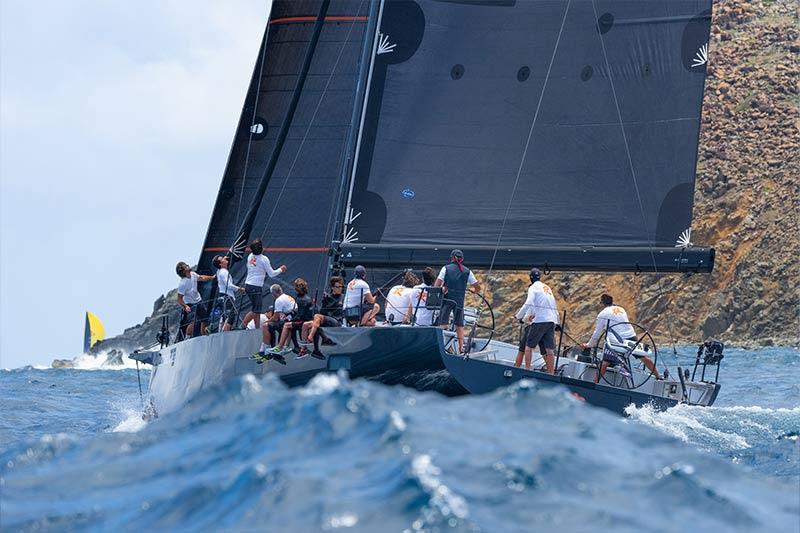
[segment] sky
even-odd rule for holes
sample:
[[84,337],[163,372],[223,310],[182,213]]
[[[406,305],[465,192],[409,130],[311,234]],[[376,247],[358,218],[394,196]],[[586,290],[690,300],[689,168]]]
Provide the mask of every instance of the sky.
[[150,315],[155,298],[178,285],[174,267],[179,259],[194,264],[200,252],[269,11],[269,1],[141,0],[137,2],[0,0],[0,368],[14,368],[26,365],[47,365],[55,358],[72,358],[82,352],[85,310],[93,311],[105,323],[107,336],[116,335]]

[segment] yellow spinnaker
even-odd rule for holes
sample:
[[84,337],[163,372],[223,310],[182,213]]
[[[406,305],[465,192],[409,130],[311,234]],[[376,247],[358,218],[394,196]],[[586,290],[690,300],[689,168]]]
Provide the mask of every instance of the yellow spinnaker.
[[99,341],[105,339],[105,331],[102,323],[97,316],[87,310],[86,315],[84,343],[84,352],[88,352],[90,348]]

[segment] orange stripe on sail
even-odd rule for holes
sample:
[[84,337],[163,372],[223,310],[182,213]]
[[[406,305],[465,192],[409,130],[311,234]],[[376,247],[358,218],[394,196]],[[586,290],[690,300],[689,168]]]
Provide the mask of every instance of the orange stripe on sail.
[[[264,251],[269,252],[297,252],[301,253],[308,252],[328,252],[328,247],[309,247],[305,248],[279,247],[275,248],[264,248]],[[231,249],[227,247],[209,247],[204,249],[204,251],[217,252],[227,252]],[[248,247],[245,251],[249,251]]]
[[[297,16],[295,17],[286,17],[274,19],[268,22],[271,24],[276,24],[296,22],[313,22],[317,20],[317,17],[313,16]],[[324,21],[328,22],[365,21],[369,20],[367,16],[326,16]]]

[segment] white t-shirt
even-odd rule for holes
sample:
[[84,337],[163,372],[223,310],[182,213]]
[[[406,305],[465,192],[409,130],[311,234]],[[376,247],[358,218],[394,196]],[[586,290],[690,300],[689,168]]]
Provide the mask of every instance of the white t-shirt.
[[[260,316],[260,327],[265,327],[269,320],[266,314],[262,313]],[[246,328],[251,330],[256,328],[255,327],[255,320],[251,320],[246,324]]]
[[532,323],[554,322],[552,323],[559,324],[559,316],[555,299],[549,286],[540,281],[535,281],[528,289],[526,301],[515,316],[520,320],[533,315]]
[[607,326],[614,333],[609,332],[609,336],[616,334],[622,339],[637,337],[636,333],[632,326],[628,323],[629,321],[626,311],[621,306],[612,305],[604,308],[597,316],[595,329],[590,339],[587,344],[592,348],[596,345],[600,336]]
[[262,254],[257,256],[251,253],[248,257],[247,262],[247,275],[245,283],[248,285],[259,286],[259,287],[263,286],[266,277],[277,277],[282,272],[279,270],[273,270],[269,259]]
[[398,323],[404,321],[406,314],[410,316],[409,307],[413,312],[412,297],[416,291],[412,288],[398,285],[391,288],[386,298],[385,313],[388,321],[391,314],[393,315],[392,322]]
[[355,278],[348,283],[345,293],[343,305],[343,309],[347,309],[359,306],[362,302],[362,297],[371,294],[370,288],[368,284],[365,280],[359,278]]
[[[470,269],[467,282],[468,286],[474,285],[478,281]],[[446,266],[442,267],[437,277],[437,279],[444,281],[446,274]]]
[[224,294],[234,298],[237,290],[240,288],[232,283],[228,269],[220,268],[217,272],[216,276],[218,284],[218,292],[220,296]]
[[428,292],[423,289],[430,287],[424,283],[414,286],[414,291],[411,296],[411,301],[412,309],[415,309],[415,324],[422,326],[428,326],[433,325],[433,311],[425,308]]
[[181,279],[177,290],[178,294],[182,295],[185,303],[188,304],[195,304],[201,301],[201,296],[197,288],[199,276],[196,272],[191,272],[190,277]]
[[286,315],[292,314],[296,309],[296,304],[295,299],[288,295],[284,293],[277,298],[274,303],[274,313],[280,313]]

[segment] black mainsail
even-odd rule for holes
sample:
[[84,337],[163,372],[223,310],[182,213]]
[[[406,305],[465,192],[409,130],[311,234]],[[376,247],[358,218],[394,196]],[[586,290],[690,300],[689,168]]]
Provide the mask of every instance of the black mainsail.
[[385,1],[371,76],[341,250],[346,263],[390,267],[441,263],[452,246],[469,250],[470,265],[517,269],[537,265],[557,269],[621,271],[711,271],[714,249],[688,247],[710,23],[711,0],[551,0],[529,1],[453,0]]
[[[275,0],[257,59],[198,265],[201,272],[213,272],[210,261],[214,255],[228,252],[235,241],[251,205],[258,207],[245,240],[262,237],[266,251],[276,264],[287,264],[290,278],[303,277],[313,286],[319,286],[327,270],[329,245],[332,239],[334,204],[346,161],[344,148],[348,137],[352,135],[356,88],[370,4],[367,0],[333,0],[328,3],[318,0]],[[310,66],[284,144],[276,149],[276,140],[294,93],[321,9],[325,9],[323,27],[312,49]],[[273,152],[278,159],[262,197],[256,196]],[[230,267],[237,281],[245,268],[241,262]]]

